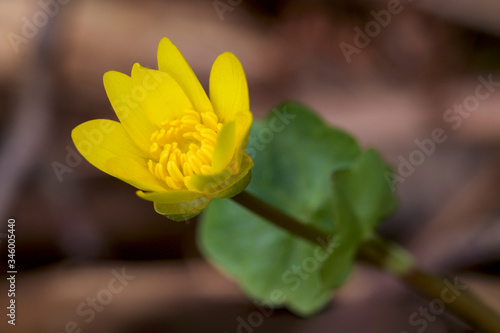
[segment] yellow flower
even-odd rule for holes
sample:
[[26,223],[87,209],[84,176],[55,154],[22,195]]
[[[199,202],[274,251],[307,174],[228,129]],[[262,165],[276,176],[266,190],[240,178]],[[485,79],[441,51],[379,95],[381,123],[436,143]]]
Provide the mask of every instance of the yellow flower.
[[253,162],[244,151],[247,144],[252,121],[246,78],[239,60],[230,52],[223,53],[215,60],[210,74],[209,89],[209,99],[191,68],[177,48],[169,39],[163,37],[158,48],[158,70],[151,70],[137,64],[133,66],[131,76],[113,71],[104,74],[104,84],[107,95],[120,122],[104,119],[91,120],[76,127],[72,132],[73,141],[78,150],[89,162],[102,171],[120,179],[139,189],[136,193],[139,197],[153,202],[157,212],[177,221],[185,220],[199,214],[213,198],[224,198],[234,196],[243,190],[250,181]]

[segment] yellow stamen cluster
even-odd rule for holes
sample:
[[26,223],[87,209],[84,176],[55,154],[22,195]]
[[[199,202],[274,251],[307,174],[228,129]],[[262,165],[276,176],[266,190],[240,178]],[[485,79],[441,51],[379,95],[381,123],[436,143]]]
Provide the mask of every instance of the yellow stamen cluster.
[[160,179],[166,182],[167,186],[173,189],[179,189],[184,188],[192,175],[207,175],[211,173],[212,167],[212,158],[217,140],[219,134],[222,128],[222,123],[219,123],[217,115],[212,112],[199,113],[194,110],[185,110],[183,115],[178,119],[168,119],[163,122],[159,130],[155,131],[151,136],[151,143],[150,150],[151,158],[148,162],[148,167],[151,173]]

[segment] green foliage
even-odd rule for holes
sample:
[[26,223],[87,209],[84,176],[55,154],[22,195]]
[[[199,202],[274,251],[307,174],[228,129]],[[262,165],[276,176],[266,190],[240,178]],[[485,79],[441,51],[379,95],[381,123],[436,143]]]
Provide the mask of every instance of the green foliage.
[[321,271],[322,278],[327,289],[335,289],[342,285],[351,269],[359,245],[373,236],[374,231],[380,221],[392,212],[396,206],[395,196],[384,177],[385,173],[390,171],[376,152],[370,149],[360,155],[348,168],[334,172],[332,178],[334,222],[337,227],[334,240],[335,250],[326,261]]
[[254,123],[247,151],[254,161],[253,178],[247,190],[267,202],[306,224],[310,224],[333,237],[322,246],[314,245],[274,226],[252,212],[229,200],[214,200],[204,213],[199,230],[200,247],[208,259],[237,280],[243,290],[251,297],[273,306],[285,306],[299,315],[306,316],[317,312],[328,302],[332,292],[344,282],[352,267],[357,248],[361,242],[369,238],[380,220],[391,212],[395,206],[394,196],[384,177],[387,167],[374,150],[362,152],[354,138],[342,131],[328,126],[305,106],[294,103],[286,103],[277,107],[264,119]]

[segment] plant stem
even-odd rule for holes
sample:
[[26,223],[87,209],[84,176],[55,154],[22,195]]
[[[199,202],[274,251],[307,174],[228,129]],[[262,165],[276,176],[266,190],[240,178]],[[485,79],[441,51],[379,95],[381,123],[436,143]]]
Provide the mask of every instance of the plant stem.
[[275,225],[297,236],[319,245],[322,245],[321,239],[328,239],[327,235],[323,232],[309,225],[300,222],[280,210],[246,191],[244,191],[231,198],[236,202],[271,222]]
[[[455,279],[438,278],[430,275],[420,270],[416,266],[397,276],[425,296],[432,300],[439,300],[445,303],[446,308],[474,328],[487,333],[500,333],[500,316],[492,309],[471,293],[465,290],[468,286],[465,286]],[[375,239],[362,245],[358,253],[358,259],[378,267],[383,267],[388,257],[391,257],[394,245],[387,242],[381,239]]]
[[[402,280],[430,299],[449,300],[450,291],[444,296],[446,290],[450,290],[450,283],[427,274],[415,267],[413,261],[407,260],[409,256],[405,250],[380,238],[376,238],[363,244],[360,248],[358,254],[358,259],[388,272]],[[325,240],[329,239],[329,235],[309,225],[304,224],[280,210],[247,192],[243,191],[232,199],[277,226],[314,244],[323,245]],[[487,333],[500,333],[500,316],[492,309],[478,299],[464,288],[455,287],[456,298],[446,303],[446,308],[474,328]]]

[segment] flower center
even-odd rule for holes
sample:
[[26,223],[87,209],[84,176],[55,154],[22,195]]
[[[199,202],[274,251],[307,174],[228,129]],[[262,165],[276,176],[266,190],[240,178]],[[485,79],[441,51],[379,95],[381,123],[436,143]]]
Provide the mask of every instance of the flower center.
[[207,175],[211,173],[212,167],[212,158],[219,133],[222,128],[222,123],[218,123],[218,118],[216,114],[212,112],[199,113],[194,110],[185,110],[183,116],[178,119],[166,119],[162,124],[159,130],[155,131],[151,136],[151,143],[150,150],[151,158],[148,162],[148,167],[151,173],[160,179],[165,181],[168,187],[175,189],[180,189],[185,187],[191,176],[196,175]]

